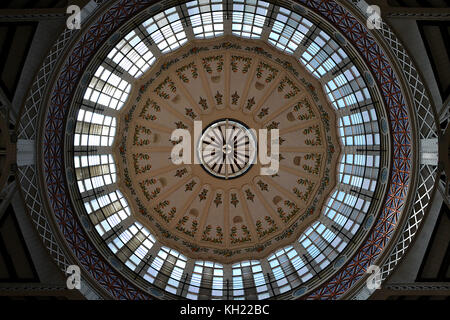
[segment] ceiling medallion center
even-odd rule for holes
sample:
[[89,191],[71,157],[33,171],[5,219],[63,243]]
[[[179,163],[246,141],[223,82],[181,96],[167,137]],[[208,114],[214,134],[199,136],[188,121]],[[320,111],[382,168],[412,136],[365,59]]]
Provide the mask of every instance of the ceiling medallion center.
[[255,162],[257,146],[256,138],[251,130],[240,121],[233,119],[223,119],[212,123],[206,127],[198,143],[197,150],[202,167],[210,174],[217,178],[226,179],[236,178],[245,174]]

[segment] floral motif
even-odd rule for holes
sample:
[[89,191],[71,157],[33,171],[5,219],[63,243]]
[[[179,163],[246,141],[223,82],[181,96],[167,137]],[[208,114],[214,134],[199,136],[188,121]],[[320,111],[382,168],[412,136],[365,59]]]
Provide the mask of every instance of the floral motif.
[[268,235],[274,232],[278,229],[277,225],[276,225],[274,220],[269,216],[265,216],[264,219],[269,227],[268,228],[264,230],[262,224],[261,220],[257,220],[255,224],[256,225],[256,229],[258,236],[260,239],[267,235]]
[[272,58],[272,54],[271,54],[263,49],[264,48],[258,47],[246,47],[245,50],[252,52],[254,52],[258,54],[262,55],[268,58]]
[[278,128],[280,124],[280,122],[277,122],[273,121],[266,127],[268,130],[277,129],[278,129]]
[[162,89],[167,85],[170,90],[171,93],[176,93],[176,87],[174,82],[168,77],[164,79],[164,81],[155,88],[154,92],[158,94],[161,98],[166,99],[166,100],[170,98],[170,95]]
[[183,66],[176,70],[176,72],[180,79],[181,80],[185,83],[189,83],[189,79],[185,74],[184,72],[188,69],[190,69],[192,77],[192,78],[196,79],[198,76],[198,72],[197,67],[194,62],[192,62],[188,64],[184,66]]
[[253,98],[249,98],[247,102],[246,109],[251,110],[251,108],[255,105],[256,101],[255,103],[255,97],[251,97]]
[[318,153],[309,153],[304,156],[305,161],[306,160],[313,160],[314,162],[314,167],[312,167],[306,164],[303,164],[303,169],[309,173],[314,174],[319,174],[319,171],[321,163],[322,154]]
[[176,170],[175,177],[176,177],[180,178],[184,176],[188,171],[186,168],[182,168],[184,169],[180,169]]
[[179,221],[177,224],[176,229],[191,237],[194,237],[198,229],[198,221],[193,219],[190,230],[187,230],[185,227],[186,222],[190,219],[189,218],[188,216],[183,216],[183,218],[179,220]]
[[260,179],[257,183],[258,186],[260,187],[261,191],[268,191],[268,184],[265,183],[261,180]]
[[202,108],[203,110],[207,110],[208,108],[207,100],[205,98],[201,97],[200,98],[200,99],[198,103]]
[[240,254],[242,250],[238,250],[220,249],[216,249],[212,251],[214,254],[219,255],[226,257],[231,257],[235,255],[236,254]]
[[276,59],[275,57],[276,62],[280,63],[279,64],[283,65],[283,68],[288,70],[292,72],[294,75],[298,77],[299,75],[299,73],[295,69],[291,63],[285,60],[283,60],[277,57]]
[[139,198],[136,198],[136,203],[138,207],[138,212],[142,215],[148,217],[148,218],[151,222],[153,218],[149,215],[147,208],[143,205]]
[[236,90],[235,93],[231,96],[232,100],[232,104],[235,105],[237,105],[237,103],[240,97],[237,92]]
[[306,192],[302,192],[296,187],[293,188],[293,191],[297,196],[299,198],[302,200],[307,201],[309,196],[312,191],[314,187],[315,183],[310,181],[307,179],[299,178],[297,181],[298,184],[306,187]]
[[145,165],[140,167],[138,162],[140,161],[138,160],[146,160],[146,161],[150,160],[150,155],[149,155],[145,153],[137,153],[133,154],[133,162],[136,175],[137,174],[145,173],[146,172],[150,170],[152,166],[149,164],[145,164]]
[[257,116],[259,116],[257,117],[261,119],[265,116],[268,115],[269,111],[269,108],[262,108],[260,112],[259,112]]
[[256,74],[257,78],[261,78],[264,70],[267,70],[269,73],[265,80],[266,83],[270,83],[276,76],[278,72],[279,71],[268,64],[262,61],[258,64],[256,71],[257,72]]
[[147,112],[150,107],[157,112],[160,112],[161,109],[158,104],[154,101],[148,98],[139,116],[140,117],[146,120],[149,120],[154,121],[158,118],[154,115]]
[[133,186],[130,175],[129,174],[127,169],[125,167],[124,172],[125,180],[124,178],[125,185],[129,188],[133,195],[134,193],[135,195],[135,192],[133,188]]
[[192,108],[185,108],[185,111],[186,115],[193,119],[193,120],[197,118],[197,116],[193,110]]
[[148,193],[147,187],[154,185],[157,183],[157,180],[153,178],[149,179],[147,179],[141,182],[139,182],[139,184],[142,189],[144,195],[149,201],[155,199],[161,191],[161,188],[159,187],[154,188],[153,191],[149,192]]
[[247,57],[232,55],[231,58],[231,67],[233,72],[237,72],[238,70],[238,62],[244,62],[243,68],[242,69],[242,73],[244,74],[248,72],[251,65],[252,59],[248,57]]
[[321,145],[322,144],[321,140],[320,129],[319,125],[316,124],[308,127],[303,130],[303,134],[306,135],[313,133],[314,133],[315,137],[315,139],[306,139],[305,142],[306,145],[315,146]]
[[207,197],[208,191],[207,189],[203,189],[201,193],[197,196],[199,196],[199,200],[200,202],[206,199]]
[[216,226],[216,237],[214,238],[211,237],[210,234],[212,227],[211,225],[206,225],[205,230],[204,229],[201,240],[206,241],[214,243],[221,243],[223,242],[223,238],[224,236],[222,228],[220,226]]
[[182,241],[182,244],[188,248],[193,252],[203,252],[205,253],[209,251],[209,249],[207,248],[201,247],[196,244],[185,241]]
[[188,49],[190,50],[181,57],[186,58],[192,55],[198,54],[199,53],[203,51],[209,51],[209,48],[207,47],[194,47],[190,49]]
[[297,215],[300,210],[300,209],[294,202],[287,200],[285,200],[284,203],[290,210],[289,214],[288,214],[280,207],[277,208],[277,211],[281,219],[286,223],[290,220],[296,215]]
[[212,46],[214,50],[222,49],[241,49],[241,46],[237,44],[229,42],[230,41],[226,41],[220,44]]
[[254,202],[254,200],[255,194],[252,193],[250,189],[246,189],[245,191],[246,195],[246,199],[250,201]]
[[211,62],[215,61],[217,64],[216,70],[217,72],[221,72],[223,70],[224,60],[222,55],[217,55],[219,56],[214,56],[206,57],[202,59],[203,65],[204,68],[207,73],[211,74],[212,72]]
[[300,92],[300,90],[292,81],[292,80],[287,77],[285,77],[280,83],[278,87],[278,92],[282,92],[286,85],[287,84],[290,86],[291,90],[289,90],[286,94],[285,92],[284,98],[287,99],[294,97],[296,94]]
[[217,106],[218,105],[222,105],[223,102],[222,101],[223,96],[218,90],[215,96]]
[[133,139],[133,145],[139,146],[148,145],[150,144],[150,140],[149,138],[145,139],[139,138],[140,134],[143,134],[149,136],[152,134],[152,131],[149,129],[141,125],[136,125],[135,128],[135,133]]
[[168,214],[165,214],[162,209],[163,209],[169,205],[171,201],[165,200],[161,202],[154,208],[155,212],[157,212],[162,219],[168,223],[173,219],[175,215],[177,210],[176,207],[172,207],[169,212]]
[[185,192],[190,191],[192,191],[194,186],[198,183],[197,182],[193,180],[192,181],[186,184],[185,187]]
[[243,235],[242,237],[238,237],[237,234],[237,227],[235,226],[234,225],[231,229],[230,238],[231,236],[231,243],[234,244],[239,243],[243,243],[251,241],[251,236],[247,226],[246,225],[242,225],[241,228]]
[[179,122],[175,122],[175,125],[177,129],[185,129],[189,128],[181,121],[177,121]]
[[235,208],[239,202],[238,198],[237,200],[237,195],[236,193],[232,193],[231,196],[230,204],[231,203]]
[[297,118],[299,119],[297,120],[309,120],[315,118],[315,114],[314,113],[311,105],[307,99],[303,99],[302,102],[298,102],[294,107],[293,110],[297,112],[299,112],[301,109],[303,107],[307,109],[307,112],[302,114],[299,114]]
[[216,199],[215,197],[214,202],[216,206],[216,209],[221,203],[222,205],[222,195],[221,193],[217,193],[216,195]]

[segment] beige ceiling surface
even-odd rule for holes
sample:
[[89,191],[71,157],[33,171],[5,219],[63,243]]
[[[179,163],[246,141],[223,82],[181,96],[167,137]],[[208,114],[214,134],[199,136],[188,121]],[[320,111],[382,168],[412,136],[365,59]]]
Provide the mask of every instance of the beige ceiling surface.
[[[190,257],[227,263],[239,260],[262,258],[281,246],[294,242],[308,225],[318,217],[324,201],[335,186],[337,161],[340,152],[335,114],[327,101],[319,83],[294,59],[261,42],[228,37],[194,42],[161,59],[134,85],[134,89],[119,118],[119,129],[114,148],[114,154],[118,168],[119,185],[126,197],[136,218],[148,227],[161,242]],[[194,120],[202,121],[203,129],[219,119],[235,119],[252,129],[279,129],[280,165],[278,173],[271,176],[260,175],[260,163],[255,164],[244,174],[234,179],[226,180],[212,176],[198,164],[175,165],[171,160],[171,151],[177,141],[171,141],[171,133],[178,128],[187,128],[193,137]],[[193,153],[196,142],[192,144]]]

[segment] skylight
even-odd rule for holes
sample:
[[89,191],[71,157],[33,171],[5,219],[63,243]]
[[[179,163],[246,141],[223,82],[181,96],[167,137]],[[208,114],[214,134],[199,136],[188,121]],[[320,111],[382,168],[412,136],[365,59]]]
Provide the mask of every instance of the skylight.
[[144,22],[143,25],[147,32],[156,44],[158,48],[163,54],[174,50],[183,45],[187,40],[186,34],[178,13],[175,8],[171,8],[158,14]]
[[224,30],[223,17],[223,9],[222,0],[203,1],[193,1],[186,3],[188,10],[189,17],[192,24],[193,32],[196,38],[202,38],[215,37],[223,35]]
[[264,1],[256,0],[233,0],[232,27],[232,33],[238,36],[248,38],[257,39],[261,36],[268,11],[269,3]]
[[[87,198],[83,202],[87,213],[99,235],[108,239],[108,247],[128,268],[148,281],[173,294],[180,294],[190,299],[222,299],[228,294],[235,299],[243,299],[249,296],[262,299],[285,293],[309,280],[326,267],[343,251],[346,245],[359,229],[371,203],[377,185],[380,162],[380,136],[376,111],[362,73],[335,39],[299,13],[258,0],[232,0],[229,5],[232,11],[227,21],[226,3],[221,0],[196,0],[161,12],[142,23],[115,44],[90,79],[81,101],[74,134],[74,162],[76,179],[80,193]],[[321,82],[330,102],[337,109],[339,134],[344,148],[339,162],[338,185],[324,205],[321,217],[310,226],[294,244],[280,249],[260,261],[242,261],[227,265],[188,258],[174,249],[162,246],[146,228],[132,219],[129,206],[116,185],[116,164],[111,152],[116,133],[118,113],[130,94],[133,80],[142,76],[155,64],[157,57],[172,52],[191,40],[222,36],[228,33],[239,37],[264,40],[281,51],[294,55],[302,65]],[[366,146],[372,147],[374,151],[368,152]]]

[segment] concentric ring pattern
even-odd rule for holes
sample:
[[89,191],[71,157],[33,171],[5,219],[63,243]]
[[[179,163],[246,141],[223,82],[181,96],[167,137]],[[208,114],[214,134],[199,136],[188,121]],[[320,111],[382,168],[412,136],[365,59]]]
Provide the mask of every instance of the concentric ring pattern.
[[[78,190],[70,189],[75,198],[79,198],[95,234],[90,236],[96,247],[108,248],[117,258],[115,265],[128,280],[120,280],[123,285],[113,289],[103,277],[98,283],[116,297],[138,297],[145,297],[144,293],[135,290],[129,281],[144,289],[144,282],[173,294],[190,298],[265,298],[293,293],[301,295],[321,285],[320,290],[308,293],[310,298],[337,298],[346,292],[363,274],[369,263],[378,257],[392,234],[399,217],[398,207],[406,194],[409,167],[402,167],[402,177],[397,174],[399,163],[394,161],[393,178],[385,207],[376,219],[384,188],[378,177],[381,167],[386,165],[386,154],[381,151],[388,140],[388,131],[380,132],[378,123],[384,114],[382,103],[389,109],[392,134],[407,136],[393,144],[394,156],[409,159],[408,126],[405,119],[401,127],[392,124],[401,113],[407,120],[407,112],[393,72],[386,74],[388,64],[380,48],[373,44],[377,51],[372,61],[380,59],[387,65],[379,71],[359,46],[364,46],[354,37],[362,32],[366,38],[372,38],[347,11],[332,1],[309,2],[304,5],[315,9],[336,24],[361,54],[367,65],[363,65],[355,50],[341,34],[332,32],[332,27],[318,26],[315,14],[303,10],[297,12],[261,1],[242,1],[232,1],[232,15],[221,1],[201,2],[193,1],[154,15],[148,12],[137,17],[141,19],[133,30],[128,30],[120,40],[111,41],[112,46],[104,58],[88,65],[89,53],[77,59],[80,50],[73,50],[73,59],[68,60],[55,90],[46,125],[45,163],[48,183],[62,176],[61,170],[54,167],[54,159],[62,158],[62,150],[52,147],[55,141],[62,138],[63,133],[54,120],[63,118],[70,100],[62,97],[75,89],[74,83],[65,74],[88,67],[92,73],[82,91],[82,102],[72,101],[77,120],[73,135],[73,165]],[[186,56],[180,63],[166,64],[170,59],[201,45],[193,40],[214,36],[229,35],[268,42],[255,45],[246,40],[241,46],[247,58],[257,58],[249,68],[256,68],[262,60],[280,69],[280,74],[289,74],[289,79],[302,92],[324,92],[336,118],[329,113],[331,123],[337,127],[340,141],[341,157],[337,161],[336,188],[317,211],[317,217],[306,224],[301,232],[279,248],[269,249],[255,259],[237,255],[233,261],[222,260],[209,254],[195,256],[195,250],[169,245],[162,235],[165,231],[135,220],[135,214],[148,206],[131,199],[122,183],[121,156],[114,155],[114,143],[120,144],[121,124],[133,120],[124,113],[130,101],[143,116],[142,125],[158,113],[142,113],[142,107],[165,110],[162,104],[157,107],[145,97],[147,90],[154,90],[164,81],[170,90],[182,90],[165,80],[173,67],[181,68],[189,62]],[[205,98],[209,106],[205,109],[191,96],[179,111],[167,101],[164,106],[176,110],[171,115],[180,120],[179,114],[187,122],[195,112],[197,117],[213,120],[207,109],[220,113],[233,105],[233,91],[245,98],[235,110],[245,110],[244,103],[253,97],[231,89],[230,83],[228,91],[209,90]],[[63,207],[52,201],[59,184],[49,183],[50,202],[70,246],[87,270],[91,270],[92,259],[86,259],[86,251],[80,252],[79,238],[84,247],[85,235],[73,233],[74,210],[66,199]],[[275,103],[264,105],[273,90],[267,90],[267,96],[256,104],[255,113],[248,112],[248,123],[266,127],[280,117],[280,124],[301,117],[293,112],[294,105]],[[111,31],[138,9],[141,3],[121,1],[109,13],[122,17],[106,29]],[[310,72],[311,81],[302,82],[303,73],[296,71],[295,63],[285,64],[275,50],[284,52]],[[220,48],[224,53],[224,73],[232,73],[232,49]],[[152,164],[144,164],[147,156],[143,155],[137,160],[138,166],[126,166],[134,171],[155,169]],[[160,129],[160,136],[137,137],[137,143],[167,141]],[[289,165],[314,169],[311,163],[305,165],[294,155]],[[162,91],[155,97],[173,102],[172,91]],[[317,103],[310,101],[314,116],[325,119]],[[217,109],[216,91],[223,95],[226,107]],[[198,68],[203,68],[201,59],[207,58],[206,52],[195,52]],[[105,31],[91,47],[96,50],[109,32]],[[304,135],[309,135],[307,113],[303,114]],[[376,85],[387,80],[391,85],[378,92]],[[208,191],[204,200],[212,204],[215,197]],[[224,199],[229,207],[233,206],[231,192]],[[194,200],[200,202],[203,190],[198,189]],[[167,180],[157,179],[157,184],[175,185]],[[244,203],[243,192],[238,190],[238,203]],[[255,166],[239,179],[250,178]],[[342,265],[342,271],[337,277],[327,282]],[[133,137],[134,125],[123,138]],[[185,202],[180,215],[191,210]],[[88,46],[90,33],[79,47]],[[243,208],[239,211],[251,214],[258,211]],[[118,148],[118,152],[133,157],[132,153]],[[278,77],[273,86],[278,88],[283,79]],[[218,114],[213,118],[229,118],[229,114]],[[184,13],[190,23],[185,23],[179,14]],[[209,73],[202,70],[199,77],[206,78]],[[279,172],[293,173],[297,167]],[[193,77],[192,68],[187,67],[189,77]],[[153,130],[163,126],[157,120]],[[355,25],[346,29],[348,19]],[[318,135],[306,139],[317,142]],[[246,65],[243,59],[237,72]],[[200,90],[186,90],[191,95]],[[271,198],[265,200],[269,210]],[[177,84],[184,80],[178,75]],[[100,20],[96,26],[105,27]],[[271,52],[270,58],[262,52]],[[368,241],[362,242],[369,232]],[[215,83],[211,78],[208,87]],[[138,83],[145,79],[145,86]],[[155,153],[149,152],[150,160]]]

